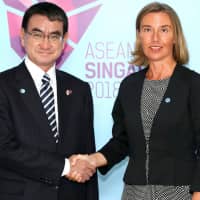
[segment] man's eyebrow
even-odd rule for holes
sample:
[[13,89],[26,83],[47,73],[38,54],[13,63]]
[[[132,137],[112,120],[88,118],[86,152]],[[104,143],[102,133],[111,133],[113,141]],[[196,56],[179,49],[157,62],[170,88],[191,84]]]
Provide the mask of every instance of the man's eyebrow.
[[40,32],[44,32],[38,28],[34,28],[30,31]]
[[[59,31],[53,31],[48,34],[58,35],[62,35],[63,34]],[[33,28],[31,31],[37,32],[44,33],[43,31],[38,28]]]
[[63,34],[59,31],[52,31],[54,32],[50,32],[50,34],[62,35]]
[[[62,33],[61,32],[57,30],[58,31],[53,31],[48,34],[51,34],[62,35]],[[43,31],[38,28],[34,28],[30,31],[39,32],[43,33]]]

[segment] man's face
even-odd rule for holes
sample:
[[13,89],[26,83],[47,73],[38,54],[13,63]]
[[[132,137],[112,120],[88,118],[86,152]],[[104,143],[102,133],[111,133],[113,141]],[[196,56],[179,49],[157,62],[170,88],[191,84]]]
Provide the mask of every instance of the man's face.
[[66,42],[68,34],[63,35],[63,23],[59,21],[50,21],[46,16],[40,15],[33,15],[30,19],[28,23],[27,30],[22,29],[20,37],[21,37],[21,43],[25,50],[30,60],[38,66],[45,71],[47,71],[56,61],[61,54]]

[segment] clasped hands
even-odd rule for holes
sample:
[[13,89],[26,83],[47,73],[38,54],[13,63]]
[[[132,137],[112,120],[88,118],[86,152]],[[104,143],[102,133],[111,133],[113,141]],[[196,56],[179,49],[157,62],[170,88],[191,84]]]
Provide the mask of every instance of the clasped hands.
[[70,172],[65,176],[70,180],[75,181],[81,183],[83,183],[89,180],[93,175],[96,171],[96,166],[94,162],[90,157],[90,156],[86,154],[84,155],[79,154],[77,155],[73,155],[69,158],[70,166]]

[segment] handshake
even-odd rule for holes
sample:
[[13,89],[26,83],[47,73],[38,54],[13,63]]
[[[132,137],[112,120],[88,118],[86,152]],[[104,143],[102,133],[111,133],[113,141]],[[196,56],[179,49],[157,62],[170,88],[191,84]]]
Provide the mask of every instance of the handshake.
[[105,157],[101,153],[97,152],[89,155],[85,154],[86,155],[77,154],[79,155],[73,155],[69,158],[70,166],[70,171],[66,176],[69,180],[76,181],[76,182],[83,183],[87,181],[93,176],[96,171],[97,168],[101,166],[103,166],[107,164],[107,161]]

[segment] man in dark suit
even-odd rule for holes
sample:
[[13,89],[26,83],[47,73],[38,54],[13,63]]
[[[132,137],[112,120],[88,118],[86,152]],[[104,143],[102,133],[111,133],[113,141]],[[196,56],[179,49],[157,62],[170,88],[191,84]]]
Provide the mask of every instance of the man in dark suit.
[[[21,43],[27,54],[24,61],[18,66],[0,74],[0,200],[98,200],[97,178],[96,174],[88,181],[81,183],[81,180],[88,180],[94,172],[92,166],[88,167],[86,160],[80,160],[75,164],[71,164],[73,154],[83,153],[88,154],[95,151],[94,135],[93,128],[93,110],[91,93],[88,84],[66,73],[56,70],[55,63],[58,58],[61,54],[68,37],[68,21],[65,12],[55,4],[45,2],[32,5],[25,13],[22,23],[21,34],[20,32]],[[68,174],[85,174],[78,178],[80,183],[71,181]]]

